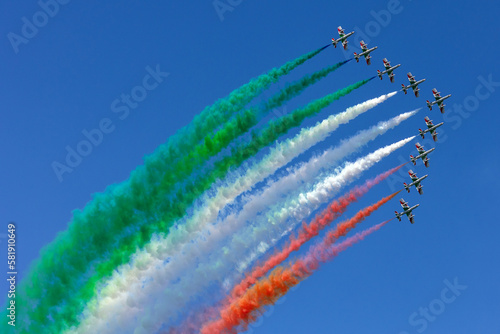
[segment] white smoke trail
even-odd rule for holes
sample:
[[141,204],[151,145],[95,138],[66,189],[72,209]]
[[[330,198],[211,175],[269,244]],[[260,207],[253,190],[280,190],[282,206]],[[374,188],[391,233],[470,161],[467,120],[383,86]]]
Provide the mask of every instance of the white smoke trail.
[[[235,180],[224,185],[215,187],[205,195],[201,205],[194,211],[192,215],[177,222],[177,228],[170,231],[168,235],[155,236],[145,249],[135,254],[131,263],[120,267],[94,300],[89,303],[90,307],[85,310],[80,326],[70,332],[85,332],[90,328],[98,333],[101,329],[116,326],[127,328],[124,324],[128,323],[141,310],[140,303],[133,302],[129,295],[143,295],[147,292],[133,293],[140,290],[143,285],[149,285],[153,288],[160,288],[155,272],[159,266],[163,266],[164,259],[181,251],[184,245],[189,242],[194,232],[200,231],[211,222],[216,221],[219,211],[241,194],[251,189],[257,183],[262,181],[314,145],[324,140],[341,125],[347,123],[356,117],[382,103],[398,92],[393,92],[364,102],[349,108],[341,113],[332,115],[312,128],[302,129],[300,133],[294,137],[276,145],[264,159],[250,167],[247,171],[237,171],[228,176],[227,180]],[[117,318],[110,316],[118,313],[127,314],[125,319]],[[215,192],[215,196],[208,195]],[[111,317],[103,316],[105,313]],[[155,280],[151,281],[152,276]]]
[[[348,163],[336,173],[325,178],[316,184],[310,192],[299,194],[296,201],[292,201],[274,215],[256,217],[255,211],[272,202],[271,197],[277,198],[276,193],[280,187],[273,188],[277,190],[271,195],[272,191],[267,194],[256,195],[254,200],[247,203],[240,214],[228,216],[223,222],[211,227],[206,239],[200,240],[184,253],[177,261],[189,265],[183,268],[188,275],[174,274],[173,277],[181,277],[179,282],[169,287],[152,302],[153,307],[147,311],[141,321],[145,332],[158,330],[161,323],[168,323],[176,320],[177,312],[181,311],[189,303],[190,297],[196,296],[197,304],[203,299],[200,294],[210,295],[204,291],[215,281],[232,275],[237,264],[252,250],[258,250],[260,243],[274,244],[296,224],[337,193],[344,186],[351,182],[363,172],[382,159],[414,138],[414,136],[380,149],[353,163]],[[238,232],[225,247],[217,247],[221,241],[248,221],[255,219],[254,224]],[[381,132],[387,131],[387,124],[390,123],[394,126],[397,121],[393,119],[384,125],[380,124],[354,137],[358,140],[379,128]],[[400,121],[409,117],[417,112],[411,112],[395,117]],[[192,269],[195,259],[204,257],[208,260],[201,260],[196,270]],[[349,147],[349,140],[339,147]],[[305,206],[308,210],[303,210],[300,206]],[[268,191],[275,186],[273,185],[265,191]],[[295,218],[291,223],[288,218]]]

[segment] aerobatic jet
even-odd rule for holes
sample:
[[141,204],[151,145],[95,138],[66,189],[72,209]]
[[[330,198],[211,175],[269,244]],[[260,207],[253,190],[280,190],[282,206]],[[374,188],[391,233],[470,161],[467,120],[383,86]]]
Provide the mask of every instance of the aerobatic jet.
[[427,115],[425,118],[426,126],[427,124],[427,129],[425,130],[419,129],[419,132],[422,138],[424,139],[424,134],[428,132],[430,132],[434,141],[436,142],[437,141],[437,137],[438,131],[437,133],[436,129],[444,124],[444,122],[434,125]]
[[383,75],[384,74],[388,73],[389,78],[392,83],[394,82],[394,75],[393,71],[397,68],[401,66],[401,64],[395,65],[396,66],[391,66],[389,61],[385,58],[384,57],[383,61],[385,68],[385,69],[382,73],[379,69],[378,71],[377,69],[378,75],[382,81]]
[[426,101],[428,106],[429,110],[432,110],[432,105],[437,104],[440,109],[441,113],[444,113],[444,109],[445,105],[443,102],[450,97],[451,97],[451,94],[447,95],[448,96],[441,97],[440,92],[439,93],[435,87],[432,91],[435,99],[436,100],[432,102]]
[[433,148],[427,151],[424,150],[423,146],[418,143],[416,143],[416,147],[418,151],[419,155],[415,157],[414,158],[411,154],[410,157],[410,158],[414,165],[416,165],[416,161],[421,158],[424,163],[425,167],[428,167],[429,163],[429,159],[427,156],[427,155],[435,150],[435,148]]
[[371,58],[370,53],[377,49],[378,47],[376,46],[370,49],[368,49],[367,44],[363,41],[361,41],[360,44],[362,51],[359,55],[355,51],[354,53],[354,57],[358,63],[361,56],[364,56],[368,65],[372,64],[371,63]]
[[409,174],[412,180],[412,183],[408,184],[404,183],[404,186],[408,193],[410,193],[410,188],[413,186],[415,186],[419,194],[422,195],[423,193],[421,182],[423,180],[429,176],[427,175],[425,175],[419,178],[417,176],[411,169],[409,172]]
[[347,38],[355,33],[353,31],[347,34],[344,33],[344,29],[340,26],[338,28],[338,33],[340,37],[338,39],[332,38],[332,43],[336,49],[337,43],[341,42],[344,48],[344,50],[347,50],[348,43]]
[[400,203],[403,209],[403,212],[399,213],[396,210],[395,213],[396,217],[400,222],[401,220],[401,216],[405,215],[406,214],[411,224],[415,223],[414,222],[414,217],[415,217],[412,213],[412,211],[418,207],[419,207],[419,204],[417,204],[410,208],[407,202],[405,202],[403,198],[402,200],[401,198]]
[[412,88],[416,97],[419,97],[419,93],[420,89],[418,87],[419,83],[420,84],[427,80],[426,79],[422,79],[418,81],[416,81],[414,76],[413,76],[410,71],[407,75],[410,83],[410,85],[406,86],[403,83],[402,86],[403,87],[402,89],[406,95],[408,89]]

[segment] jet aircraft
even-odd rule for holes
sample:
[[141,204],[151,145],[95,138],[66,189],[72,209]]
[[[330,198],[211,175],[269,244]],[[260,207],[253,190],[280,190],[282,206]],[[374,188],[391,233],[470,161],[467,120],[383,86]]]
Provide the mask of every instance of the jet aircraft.
[[407,89],[408,91],[411,87],[412,88],[416,97],[419,97],[419,93],[420,89],[418,87],[419,83],[420,84],[427,80],[426,79],[422,79],[418,81],[416,81],[414,76],[413,76],[410,71],[407,75],[410,83],[410,85],[406,86],[403,83],[402,85],[404,93],[407,94]]
[[413,164],[416,165],[416,161],[419,159],[423,159],[421,160],[423,161],[425,166],[428,167],[429,163],[429,159],[427,156],[427,155],[435,150],[435,148],[433,148],[427,151],[426,152],[423,146],[418,143],[416,143],[416,147],[418,151],[419,155],[415,157],[414,158],[411,154],[410,157],[410,158]]
[[367,44],[363,41],[361,41],[360,44],[362,51],[359,55],[355,51],[354,53],[354,57],[358,63],[361,56],[364,56],[368,65],[372,64],[371,63],[371,58],[370,53],[377,49],[378,47],[376,46],[370,49],[368,49]]
[[414,185],[421,196],[423,193],[421,182],[423,180],[429,176],[427,175],[425,175],[419,178],[417,176],[411,169],[409,172],[409,174],[412,180],[412,183],[408,184],[404,183],[404,186],[408,193],[410,193],[410,188]]
[[411,224],[415,223],[414,222],[414,217],[415,217],[412,213],[412,211],[418,207],[419,207],[419,204],[414,205],[413,207],[409,207],[408,203],[403,200],[405,199],[401,199],[400,202],[401,205],[403,209],[403,212],[399,213],[396,210],[395,213],[396,217],[400,222],[401,220],[401,216],[405,215],[406,214]]
[[394,82],[394,75],[393,71],[397,68],[401,66],[401,64],[395,65],[396,66],[391,66],[389,60],[388,62],[387,58],[384,58],[383,60],[385,68],[385,70],[381,72],[380,70],[377,70],[379,78],[382,80],[383,76],[383,74],[388,74],[389,78],[392,83]]
[[432,121],[432,119],[431,121],[427,115],[425,118],[426,126],[427,124],[427,129],[425,130],[419,129],[419,132],[421,136],[424,140],[425,137],[424,136],[425,133],[430,132],[434,141],[436,142],[437,141],[437,137],[438,131],[437,133],[436,129],[444,124],[444,122],[434,125]]
[[440,109],[441,113],[444,113],[444,106],[445,108],[444,100],[449,99],[447,98],[451,97],[451,94],[447,95],[448,96],[441,97],[440,92],[439,93],[435,87],[432,91],[433,95],[434,95],[435,101],[429,102],[427,99],[427,105],[430,111],[431,109],[432,111],[432,107],[434,104],[438,104],[438,106]]
[[347,40],[348,37],[354,34],[354,31],[351,32],[347,34],[345,34],[344,30],[340,25],[338,28],[339,39],[332,38],[332,43],[336,49],[337,43],[341,42],[344,48],[344,50],[347,50],[348,41]]

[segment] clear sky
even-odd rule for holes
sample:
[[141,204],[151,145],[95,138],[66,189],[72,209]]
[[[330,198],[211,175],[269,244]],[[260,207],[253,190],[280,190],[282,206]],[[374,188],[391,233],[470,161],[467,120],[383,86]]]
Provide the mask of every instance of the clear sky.
[[[437,145],[428,140],[422,141],[426,148],[436,147],[428,169],[420,163],[412,169],[420,175],[430,174],[424,182],[424,195],[402,193],[409,204],[420,203],[414,224],[394,221],[344,253],[299,286],[251,328],[254,333],[500,333],[500,269],[499,226],[497,222],[499,157],[498,104],[500,89],[498,3],[461,1],[305,1],[221,0],[219,12],[212,1],[122,1],[118,2],[76,1],[46,8],[52,16],[39,15],[43,1],[3,1],[0,5],[0,27],[2,119],[0,126],[2,157],[0,261],[6,261],[7,222],[17,223],[18,278],[22,278],[39,251],[67,227],[73,209],[83,208],[93,193],[103,191],[107,185],[123,181],[143,159],[208,105],[258,75],[289,60],[329,43],[339,25],[357,32],[350,39],[350,53],[331,47],[257,99],[259,103],[290,81],[351,56],[360,39],[379,48],[373,54],[372,65],[351,62],[276,112],[288,111],[356,81],[373,76],[385,57],[402,67],[396,71],[396,82],[376,79],[303,124],[309,125],[358,102],[399,89],[409,71],[427,81],[421,85],[421,98],[401,93],[338,131],[335,135],[298,160],[303,160],[355,132],[403,112],[423,107],[417,115],[364,148],[361,155],[413,134],[424,124],[426,114],[437,123],[444,121]],[[64,163],[68,152],[86,138],[84,133],[100,127],[106,134],[81,161],[75,161],[71,173],[54,173],[54,162]],[[380,184],[348,211],[347,216],[399,188],[400,179]],[[416,152],[411,143],[376,165],[360,181],[389,169]],[[444,115],[424,107],[433,87],[445,94],[453,93]],[[401,208],[395,199],[363,223],[366,227],[393,217],[393,212]],[[148,86],[143,100],[129,108],[119,98],[140,86]],[[5,302],[8,286],[1,279],[0,301]],[[142,82],[150,71],[161,72],[154,81]],[[26,21],[39,23],[30,29]],[[460,286],[443,292],[450,285]]]

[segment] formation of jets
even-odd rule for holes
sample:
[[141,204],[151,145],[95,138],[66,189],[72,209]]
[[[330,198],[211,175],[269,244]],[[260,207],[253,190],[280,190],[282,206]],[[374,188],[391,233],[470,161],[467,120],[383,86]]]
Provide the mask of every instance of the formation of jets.
[[[354,52],[354,58],[358,63],[360,58],[364,56],[368,66],[371,64],[371,57],[370,53],[377,49],[377,46],[369,48],[365,42],[361,40],[360,45],[362,52],[358,54],[359,53]],[[440,109],[441,113],[444,113],[445,104],[442,102],[452,96],[450,95],[452,94],[442,97],[435,87],[432,91],[435,99],[436,100],[431,102],[427,100],[427,106],[431,111],[433,105],[437,104]],[[401,63],[392,67],[386,57],[383,61],[385,69],[384,71],[377,70],[377,74],[382,81],[382,79],[384,74],[388,74],[391,83],[394,83],[394,70],[401,66]],[[423,79],[417,81],[411,73],[407,74],[410,84],[407,86],[402,83],[402,89],[407,95],[407,91],[412,88],[416,97],[419,97],[419,90],[418,85],[427,80]],[[351,36],[356,32],[353,31],[346,34],[343,28],[339,25],[338,30],[339,38],[332,38],[332,44],[336,47],[338,43],[341,43],[346,51],[348,43],[347,38]]]
[[[426,151],[420,143],[416,143],[416,147],[418,152],[417,156],[410,155],[411,162],[415,165],[420,158],[426,167],[429,167],[429,159],[428,155],[436,149],[432,148]],[[409,85],[402,84],[402,89],[406,95],[408,90],[412,89],[414,93],[415,97],[419,97],[420,90],[418,86],[427,80],[426,79],[416,80],[410,71],[407,75],[409,81]],[[410,190],[413,185],[421,196],[423,193],[421,182],[429,176],[425,175],[419,178],[416,173],[410,170],[409,174],[412,182],[409,184],[403,183],[405,189],[410,193]],[[444,124],[443,122],[435,125],[430,118],[426,115],[425,120],[427,127],[425,130],[419,129],[420,136],[424,139],[426,133],[430,133],[434,141],[437,141],[437,133],[436,129]],[[362,52],[358,54],[354,51],[354,58],[358,63],[361,57],[365,58],[367,65],[371,64],[371,57],[370,53],[377,49],[377,45],[369,49],[365,42],[361,40],[360,45]],[[402,213],[395,212],[396,217],[400,222],[402,216],[406,215],[411,223],[414,223],[414,216],[412,211],[417,208],[419,204],[410,207],[404,199],[400,199],[400,203],[403,209]],[[435,87],[432,91],[435,100],[431,102],[427,100],[427,106],[432,112],[432,106],[437,104],[441,112],[444,113],[445,108],[444,100],[450,98],[451,94],[442,97]],[[382,80],[384,74],[387,74],[391,83],[394,83],[394,70],[400,67],[401,63],[392,67],[388,60],[384,57],[383,62],[385,69],[384,71],[377,70],[378,77]],[[339,39],[332,38],[332,44],[336,47],[338,43],[341,43],[346,51],[348,43],[347,38],[354,34],[354,31],[346,34],[340,25],[338,28]]]

